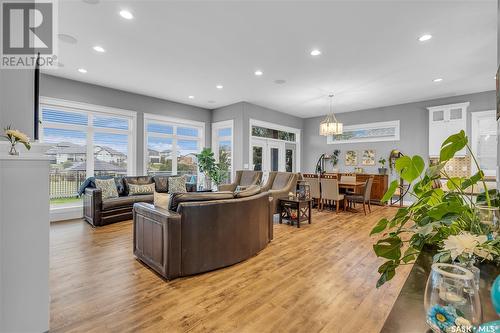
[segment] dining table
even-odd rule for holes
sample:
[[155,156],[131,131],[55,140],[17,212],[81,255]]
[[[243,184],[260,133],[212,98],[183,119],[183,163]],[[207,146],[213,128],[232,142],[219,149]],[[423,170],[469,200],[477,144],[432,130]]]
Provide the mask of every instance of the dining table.
[[[339,189],[343,189],[347,191],[350,190],[354,193],[357,194],[362,194],[361,190],[365,185],[366,183],[362,181],[348,182],[343,182],[341,181],[338,183]],[[355,208],[351,207],[347,204],[346,210],[348,210],[355,213],[360,212]]]

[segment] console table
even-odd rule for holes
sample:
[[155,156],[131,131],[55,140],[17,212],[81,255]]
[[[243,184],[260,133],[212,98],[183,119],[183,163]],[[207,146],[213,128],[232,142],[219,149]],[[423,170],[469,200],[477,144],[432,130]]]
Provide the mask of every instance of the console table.
[[[422,252],[417,259],[381,331],[385,333],[406,333],[411,332],[432,333],[426,322],[424,304],[424,296],[427,279],[431,271],[432,259],[432,254],[429,252]],[[483,264],[479,266],[481,270],[480,289],[480,296],[483,315],[483,323],[499,320],[492,305],[490,296],[491,286],[494,280],[500,272],[499,268],[491,264]]]

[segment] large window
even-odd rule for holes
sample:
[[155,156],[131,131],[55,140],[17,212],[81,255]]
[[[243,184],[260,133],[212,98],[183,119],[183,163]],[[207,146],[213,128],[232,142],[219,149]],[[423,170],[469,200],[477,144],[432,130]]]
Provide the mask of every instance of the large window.
[[194,183],[198,183],[198,170],[196,154],[200,152],[203,146],[204,134],[204,123],[191,121],[187,121],[153,115],[145,115],[145,157],[146,172],[150,175],[162,174],[169,175],[186,175],[188,182]]
[[85,104],[43,98],[41,105],[41,118],[40,133],[41,141],[54,145],[48,152],[54,156],[50,171],[50,196],[52,204],[68,204],[78,201],[76,197],[81,183],[88,177],[96,175],[105,176],[114,176],[131,175],[135,173],[134,166],[135,120],[135,112],[120,110]]
[[[497,128],[495,111],[487,111],[483,112],[472,112],[472,149],[476,157],[481,168],[484,172],[486,176],[496,177],[497,157]],[[471,167],[473,173],[478,172],[474,162]]]
[[233,166],[233,120],[224,121],[218,122],[212,124],[212,145],[215,157],[218,162],[223,162],[230,166],[227,175],[224,180],[225,183],[230,183],[232,178]]

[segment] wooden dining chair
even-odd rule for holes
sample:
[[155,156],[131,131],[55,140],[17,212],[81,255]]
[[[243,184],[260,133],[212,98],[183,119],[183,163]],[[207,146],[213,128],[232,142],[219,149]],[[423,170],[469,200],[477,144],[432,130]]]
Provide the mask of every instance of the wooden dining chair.
[[374,177],[372,176],[367,179],[363,189],[363,193],[362,194],[358,194],[354,193],[346,195],[346,199],[349,203],[349,204],[353,203],[355,207],[356,202],[357,203],[362,203],[365,216],[366,214],[367,216],[366,206],[368,206],[368,209],[371,214],[371,202],[370,204],[371,190],[372,186]]
[[322,210],[325,203],[332,202],[336,202],[336,212],[339,212],[340,201],[344,201],[344,211],[346,206],[345,201],[345,196],[339,193],[338,179],[329,179],[323,178],[320,180],[321,186],[321,200],[320,209]]
[[312,177],[305,177],[305,178],[310,185],[310,194],[313,201],[317,203],[317,208],[319,209],[320,208],[321,198],[320,181],[319,176],[315,176],[314,178]]

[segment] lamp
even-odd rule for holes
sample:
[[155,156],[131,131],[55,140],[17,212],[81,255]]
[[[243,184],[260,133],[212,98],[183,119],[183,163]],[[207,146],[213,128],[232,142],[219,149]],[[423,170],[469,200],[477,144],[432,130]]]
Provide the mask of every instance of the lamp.
[[330,102],[330,113],[320,124],[320,129],[319,131],[321,136],[327,136],[338,135],[343,133],[343,124],[339,122],[336,118],[334,113],[333,112],[332,104],[333,102],[333,94],[329,94]]

